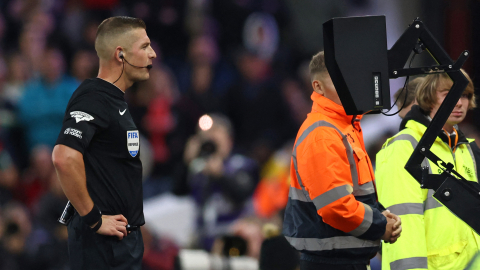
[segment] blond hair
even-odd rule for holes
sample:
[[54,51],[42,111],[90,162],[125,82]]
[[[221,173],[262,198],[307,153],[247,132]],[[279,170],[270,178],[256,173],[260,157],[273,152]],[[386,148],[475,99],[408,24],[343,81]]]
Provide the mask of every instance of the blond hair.
[[315,76],[319,74],[326,73],[328,74],[328,71],[325,65],[325,62],[324,51],[320,51],[312,57],[312,58],[309,65],[310,76],[312,81],[313,81]]
[[[417,88],[416,98],[417,102],[421,109],[428,113],[430,113],[433,108],[437,103],[437,95],[436,93],[441,82],[441,80],[446,80],[451,83],[450,77],[445,73],[436,73],[427,75],[424,80]],[[468,84],[463,93],[467,95],[469,101],[468,105],[468,109],[472,109],[476,107],[476,99],[474,91],[474,86],[472,81],[469,75],[462,69],[461,70],[462,72],[468,80]]]

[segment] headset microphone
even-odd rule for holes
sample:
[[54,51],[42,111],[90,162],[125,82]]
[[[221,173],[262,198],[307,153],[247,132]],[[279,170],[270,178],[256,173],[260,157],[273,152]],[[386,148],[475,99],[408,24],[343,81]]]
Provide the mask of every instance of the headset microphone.
[[125,58],[122,51],[120,51],[119,55],[119,59],[120,57],[123,61],[124,59],[126,63],[134,67],[141,68],[146,68],[150,69],[154,66],[150,65],[144,66],[138,66],[130,64]]
[[113,84],[114,84],[119,80],[123,73],[124,69],[124,63],[127,62],[127,64],[128,64],[134,67],[141,68],[145,68],[150,69],[154,66],[150,65],[144,66],[136,66],[129,63],[125,58],[123,54],[123,51],[120,51],[118,55],[122,60],[123,67],[122,68],[122,72],[119,77]]
[[136,66],[131,64],[123,57],[122,56],[123,61],[124,59],[126,63],[134,67],[139,68],[146,68],[150,69],[154,66],[151,65],[143,66]]

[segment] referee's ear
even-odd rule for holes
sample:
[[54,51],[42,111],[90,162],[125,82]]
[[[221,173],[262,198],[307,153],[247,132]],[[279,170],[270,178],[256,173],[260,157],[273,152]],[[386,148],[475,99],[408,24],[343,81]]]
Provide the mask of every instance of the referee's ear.
[[121,46],[117,46],[116,50],[115,51],[115,60],[121,63],[122,63],[125,56],[125,54],[123,48]]

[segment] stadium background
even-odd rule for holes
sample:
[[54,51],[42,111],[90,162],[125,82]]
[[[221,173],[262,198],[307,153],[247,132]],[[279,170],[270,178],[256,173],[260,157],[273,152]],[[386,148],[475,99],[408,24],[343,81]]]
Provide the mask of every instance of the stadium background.
[[[157,53],[149,81],[134,85],[126,95],[132,115],[142,135],[142,157],[145,169],[144,186],[146,225],[144,229],[145,245],[144,269],[171,269],[183,259],[196,258],[194,252],[178,256],[180,250],[199,250],[223,256],[248,255],[255,264],[262,258],[261,245],[266,237],[280,227],[288,182],[289,159],[292,142],[300,125],[311,108],[308,62],[312,55],[322,49],[322,23],[335,16],[386,15],[388,46],[392,46],[413,19],[419,16],[454,60],[466,48],[472,54],[464,67],[478,85],[480,77],[480,16],[480,0],[408,0],[396,1],[366,0],[156,0],[135,1],[119,0],[0,0],[0,270],[31,269],[69,269],[65,227],[55,223],[66,201],[55,175],[51,159],[52,148],[60,129],[65,107],[71,94],[82,80],[97,75],[98,61],[94,48],[96,28],[103,19],[111,16],[126,15],[143,19],[147,25],[147,32]],[[216,230],[215,225],[199,224],[199,213],[209,206],[197,200],[198,187],[192,183],[192,159],[184,159],[184,153],[191,138],[197,131],[198,120],[203,114],[220,113],[231,119],[233,129],[231,157],[235,154],[249,159],[258,172],[252,172],[250,176],[254,186],[241,197],[242,213],[234,216],[216,237],[215,245],[202,244],[199,226],[206,230]],[[362,123],[369,155],[373,158],[384,140],[398,130],[399,117],[366,116]],[[462,128],[469,137],[479,137],[480,113],[476,110],[469,113]],[[391,80],[391,95],[403,85],[403,79]],[[414,65],[431,64],[431,60],[424,56],[416,58]],[[224,191],[211,191],[201,195],[204,200]],[[372,269],[379,269],[377,258],[372,263]],[[271,228],[265,233],[265,224]]]

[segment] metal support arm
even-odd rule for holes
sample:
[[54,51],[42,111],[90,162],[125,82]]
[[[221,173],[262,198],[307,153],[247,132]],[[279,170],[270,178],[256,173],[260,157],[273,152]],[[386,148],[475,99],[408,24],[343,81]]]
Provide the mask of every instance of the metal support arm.
[[[419,182],[422,188],[433,189],[435,192],[434,196],[452,212],[473,228],[476,232],[480,233],[480,190],[480,185],[466,180],[457,172],[453,169],[454,165],[443,161],[429,150],[432,146],[469,82],[460,69],[468,57],[469,51],[464,51],[454,63],[453,61],[435,39],[431,33],[421,21],[417,18],[388,52],[390,78],[395,78],[412,75],[427,74],[434,72],[445,72],[453,80],[453,85],[405,166],[406,170]],[[424,49],[437,61],[438,66],[403,69],[412,51],[418,52]],[[426,157],[444,171],[441,175],[430,174],[428,168],[422,168],[421,164]],[[477,214],[471,214],[474,209]]]

